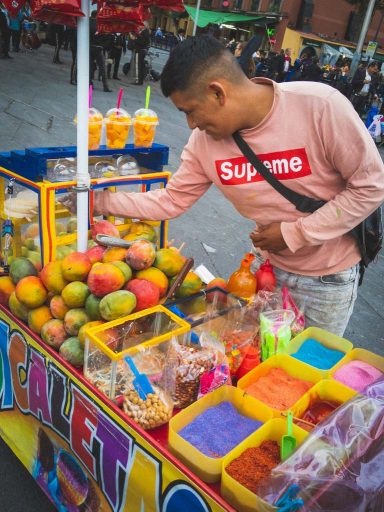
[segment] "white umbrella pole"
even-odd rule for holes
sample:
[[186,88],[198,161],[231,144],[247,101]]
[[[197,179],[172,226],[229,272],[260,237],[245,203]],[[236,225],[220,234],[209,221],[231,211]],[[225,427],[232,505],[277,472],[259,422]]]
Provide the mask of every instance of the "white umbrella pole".
[[194,23],[192,36],[196,36],[197,29],[199,17],[201,2],[201,0],[197,0],[197,4],[196,9]]
[[87,248],[88,230],[88,222],[89,198],[88,191],[90,184],[90,178],[88,170],[88,106],[89,82],[89,0],[82,0],[81,5],[81,9],[85,16],[78,18],[77,27],[77,178],[77,249],[81,252],[85,252]]

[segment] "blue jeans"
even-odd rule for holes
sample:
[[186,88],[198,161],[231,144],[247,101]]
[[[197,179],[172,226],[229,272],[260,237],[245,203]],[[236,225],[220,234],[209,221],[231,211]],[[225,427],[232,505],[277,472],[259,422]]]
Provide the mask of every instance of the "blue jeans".
[[[342,337],[351,316],[356,298],[359,278],[359,265],[355,266],[334,274],[322,276],[306,276],[298,274],[290,273],[274,267],[278,287],[287,286],[296,302],[298,307],[303,310],[305,317],[305,327],[315,326],[329,331]],[[261,261],[260,256],[256,254],[257,267]]]

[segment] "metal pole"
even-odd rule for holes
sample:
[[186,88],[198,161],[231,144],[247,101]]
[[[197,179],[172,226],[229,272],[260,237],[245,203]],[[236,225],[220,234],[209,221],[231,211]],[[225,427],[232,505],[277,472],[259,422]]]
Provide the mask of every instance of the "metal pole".
[[84,17],[78,18],[77,31],[77,178],[76,176],[78,190],[77,195],[77,249],[81,252],[85,252],[87,248],[88,236],[88,226],[89,196],[88,191],[90,184],[90,178],[88,170],[88,116],[89,72],[89,0],[82,0],[81,7]]
[[370,24],[376,0],[370,0],[368,5],[363,24],[361,30],[355,53],[352,59],[350,70],[350,75],[352,78],[355,73],[359,63],[365,38]]
[[201,4],[201,0],[198,0],[197,3],[195,15],[193,31],[192,35],[195,36],[196,34],[198,18],[199,18],[199,13]]

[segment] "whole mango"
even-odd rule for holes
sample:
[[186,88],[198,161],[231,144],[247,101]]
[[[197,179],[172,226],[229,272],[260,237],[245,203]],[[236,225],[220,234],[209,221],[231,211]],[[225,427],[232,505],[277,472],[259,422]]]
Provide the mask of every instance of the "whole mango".
[[157,251],[155,260],[153,266],[160,270],[169,277],[177,276],[181,270],[184,264],[184,257],[178,253],[178,252],[168,248],[164,248]]
[[129,291],[124,290],[120,290],[111,293],[102,298],[100,302],[99,309],[102,318],[108,321],[117,319],[130,314],[136,307],[136,296]]

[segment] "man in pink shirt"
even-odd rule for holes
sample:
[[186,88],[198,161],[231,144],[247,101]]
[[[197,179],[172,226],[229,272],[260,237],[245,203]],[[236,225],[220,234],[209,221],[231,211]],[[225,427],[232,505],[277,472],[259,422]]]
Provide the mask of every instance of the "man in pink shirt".
[[[146,193],[102,192],[95,199],[95,208],[99,213],[158,220],[177,217],[190,208],[214,183],[244,218],[254,219],[256,226],[250,237],[262,257],[269,257],[276,270],[279,283],[286,283],[298,301],[305,306],[307,324],[323,327],[337,334],[343,333],[350,317],[357,292],[360,254],[355,242],[348,232],[378,207],[384,199],[384,165],[372,139],[348,100],[336,90],[324,84],[305,82],[276,83],[264,78],[248,80],[229,51],[214,39],[204,36],[188,39],[176,47],[163,70],[161,81],[162,92],[186,115],[192,134],[181,156],[181,164],[166,188]],[[313,214],[303,214],[269,185],[257,172],[242,154],[231,137],[237,130],[268,169],[290,189],[308,196],[328,202]]]

